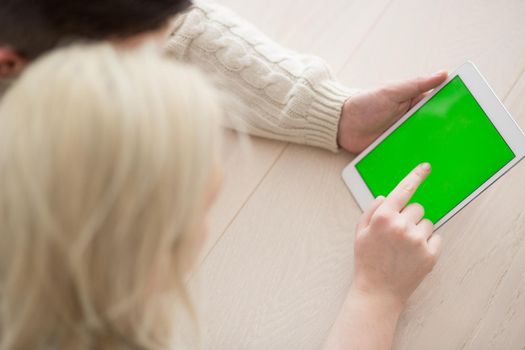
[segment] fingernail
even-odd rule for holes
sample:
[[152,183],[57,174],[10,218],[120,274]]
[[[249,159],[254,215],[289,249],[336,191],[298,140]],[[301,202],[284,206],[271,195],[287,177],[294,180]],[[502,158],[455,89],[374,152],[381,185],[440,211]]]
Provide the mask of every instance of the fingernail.
[[427,162],[426,162],[421,165],[422,169],[426,171],[427,172],[429,172],[431,169],[431,165]]
[[445,72],[444,70],[440,70],[436,72],[432,75],[435,76],[440,76],[444,74]]

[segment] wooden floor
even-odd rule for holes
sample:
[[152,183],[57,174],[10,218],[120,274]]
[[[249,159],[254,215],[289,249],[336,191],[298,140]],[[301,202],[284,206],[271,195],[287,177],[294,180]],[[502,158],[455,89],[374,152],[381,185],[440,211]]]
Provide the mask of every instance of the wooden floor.
[[[335,155],[319,149],[253,138],[251,152],[242,151],[234,135],[227,132],[225,156],[226,177],[223,191],[212,213],[210,238],[190,283],[204,301],[202,325],[208,349],[320,349],[352,280],[354,227],[361,211],[343,184],[340,173],[353,156],[343,153]],[[376,86],[386,81],[417,76],[443,68],[451,70],[467,60],[474,61],[517,121],[525,130],[525,1],[519,0],[221,0],[228,6],[282,44],[302,52],[315,54],[326,59],[339,79],[351,87],[362,88]],[[419,350],[466,349],[525,350],[525,162],[522,162],[439,230],[445,240],[443,254],[437,266],[416,292],[401,320],[395,342],[395,349]]]

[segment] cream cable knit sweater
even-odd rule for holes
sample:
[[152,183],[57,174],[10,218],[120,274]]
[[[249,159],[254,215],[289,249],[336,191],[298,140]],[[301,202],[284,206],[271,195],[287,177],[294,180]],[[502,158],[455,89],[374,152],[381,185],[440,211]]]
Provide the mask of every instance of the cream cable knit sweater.
[[266,37],[251,25],[220,5],[206,2],[198,2],[175,20],[175,27],[166,47],[167,53],[180,60],[192,62],[214,76],[221,89],[231,92],[244,108],[241,115],[230,115],[226,125],[258,136],[321,147],[334,151],[338,150],[337,133],[339,120],[344,102],[353,92],[336,81],[323,61],[315,57],[300,55],[283,48]]

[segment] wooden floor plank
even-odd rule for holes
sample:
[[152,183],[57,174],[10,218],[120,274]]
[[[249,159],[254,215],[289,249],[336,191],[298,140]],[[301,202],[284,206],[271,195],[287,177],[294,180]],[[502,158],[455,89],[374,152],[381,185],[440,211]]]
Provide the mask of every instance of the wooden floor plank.
[[253,137],[241,136],[229,130],[224,130],[223,155],[223,163],[224,181],[218,197],[210,211],[208,224],[209,228],[207,240],[201,252],[200,262],[202,261],[220,238],[243,205],[262,180],[283,150],[286,143],[273,141]]
[[499,96],[505,95],[509,86],[508,78],[513,81],[519,74],[525,59],[525,54],[523,40],[525,27],[523,20],[525,13],[525,2],[517,0],[490,1],[482,2],[475,0],[443,0],[439,1],[397,0],[388,8],[379,25],[375,26],[358,52],[347,60],[343,69],[339,72],[344,81],[364,87],[375,86],[387,80],[401,79],[432,72],[439,69],[454,69],[467,60],[471,60],[480,68]]
[[[199,270],[202,299],[208,304],[203,317],[211,349],[317,349],[328,329],[343,297],[344,290],[350,280],[349,270],[352,266],[352,246],[353,224],[360,213],[355,203],[339,180],[340,171],[350,158],[319,150],[289,145],[300,153],[300,159],[295,152],[280,157],[278,167],[273,169],[224,235]],[[327,211],[342,215],[326,215]]]
[[312,54],[324,58],[334,71],[339,71],[357,48],[384,13],[392,0],[376,0],[372,1],[354,0],[337,0],[323,1],[301,0],[278,0],[256,1],[222,0],[222,4],[226,5],[259,28],[267,35],[288,48],[304,54]]

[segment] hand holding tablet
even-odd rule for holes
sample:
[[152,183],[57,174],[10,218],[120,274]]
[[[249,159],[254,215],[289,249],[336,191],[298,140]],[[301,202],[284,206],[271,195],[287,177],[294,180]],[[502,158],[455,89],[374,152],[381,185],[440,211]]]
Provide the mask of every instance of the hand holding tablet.
[[418,164],[428,162],[432,165],[433,170],[427,181],[416,192],[411,201],[422,204],[425,209],[425,216],[439,227],[504,173],[525,156],[525,137],[473,64],[467,63],[451,74],[447,80],[419,103],[358,156],[343,172],[343,178],[361,207],[366,209],[376,197],[388,195],[406,174]]

